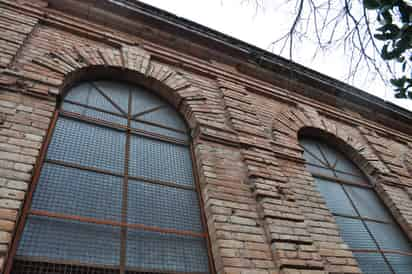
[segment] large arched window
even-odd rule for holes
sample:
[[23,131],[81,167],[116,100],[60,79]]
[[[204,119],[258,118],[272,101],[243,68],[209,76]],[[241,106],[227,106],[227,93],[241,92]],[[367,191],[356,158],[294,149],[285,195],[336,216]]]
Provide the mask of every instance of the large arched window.
[[187,128],[175,110],[154,94],[138,86],[107,81],[93,81],[79,84],[70,90],[62,103],[29,210],[15,256],[12,272],[21,274],[46,273],[142,273],[146,272],[167,273],[209,273],[209,265],[205,231],[201,219],[198,194],[194,180]]
[[302,138],[300,142],[304,149],[304,156],[309,170],[315,179],[316,185],[326,202],[328,207],[334,215],[342,237],[352,250],[363,273],[368,274],[410,274],[412,270],[412,245],[406,236],[377,196],[367,179],[357,167],[342,154],[325,143],[314,139]]

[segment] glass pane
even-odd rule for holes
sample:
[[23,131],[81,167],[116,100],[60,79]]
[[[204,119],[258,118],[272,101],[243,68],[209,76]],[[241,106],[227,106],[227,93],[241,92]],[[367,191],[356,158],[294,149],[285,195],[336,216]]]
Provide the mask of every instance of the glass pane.
[[300,143],[304,148],[304,156],[306,160],[310,163],[321,166],[328,167],[328,166],[323,156],[320,151],[318,146],[316,142],[312,140],[308,139],[303,139],[299,141],[301,142]]
[[385,254],[385,255],[396,274],[410,274],[412,269],[412,256],[408,256],[395,254]]
[[65,98],[65,100],[68,100],[86,105],[91,106],[111,112],[121,114],[121,112],[114,107],[111,102],[110,102],[102,95],[89,83],[83,83],[73,88],[72,88]]
[[392,218],[387,210],[377,196],[374,190],[360,187],[346,185],[344,186],[350,197],[354,203],[361,216],[378,220],[387,221],[392,221]]
[[350,218],[340,217],[336,217],[336,221],[339,226],[340,234],[344,240],[351,248],[356,249],[378,249],[376,245],[364,226],[360,220]]
[[42,169],[40,179],[35,191],[32,203],[32,209],[43,210],[71,215],[76,215],[101,219],[107,219],[121,221],[121,212],[122,188],[123,178],[87,171],[80,170],[47,163],[45,163]]
[[145,231],[129,229],[127,235],[127,254],[126,265],[128,269],[138,268],[146,270],[171,271],[192,273],[197,272],[208,272],[208,258],[205,239],[201,238]]
[[98,88],[107,96],[126,114],[128,113],[129,92],[133,87],[129,85],[123,83],[107,81],[97,81],[93,84]]
[[57,121],[52,140],[48,149],[47,158],[50,159],[63,161],[90,167],[94,167],[120,173],[124,173],[125,147],[125,133],[119,131],[104,127],[70,119],[61,117]]
[[130,149],[129,175],[177,183],[187,185],[193,185],[193,178],[191,161],[189,149],[188,147],[165,142],[139,136],[131,136]]
[[142,122],[131,121],[131,126],[132,128],[141,130],[156,134],[165,136],[184,141],[188,141],[188,134],[175,131],[152,125],[147,124]]
[[341,171],[355,175],[361,177],[363,177],[363,175],[359,168],[357,167],[341,153],[337,151],[335,151],[337,158],[337,163],[335,167],[336,170]]
[[391,250],[397,250],[407,252],[412,252],[412,247],[409,240],[403,232],[398,226],[397,224],[387,224],[372,222],[367,221],[366,223],[368,227],[382,249]]
[[127,119],[114,115],[99,111],[73,104],[65,102],[64,102],[62,106],[62,109],[66,111],[77,113],[83,116],[90,117],[96,119],[101,120],[112,123],[119,124],[125,126],[127,126]]
[[342,186],[336,183],[326,180],[315,177],[315,181],[318,189],[322,195],[325,200],[328,207],[333,213],[355,216],[357,215],[345,193],[342,188]]
[[199,204],[196,191],[188,190],[130,180],[129,179],[128,190],[128,223],[136,223],[165,228],[170,228],[180,230],[188,230],[196,232],[202,232]]
[[337,151],[332,148],[324,143],[318,143],[319,148],[320,147],[322,155],[326,158],[327,161],[330,166],[330,167],[334,167],[337,163],[338,158],[337,160],[338,155]]
[[47,258],[50,260],[64,260],[75,261],[81,263],[85,263],[105,265],[119,265],[120,243],[120,232],[119,228],[105,225],[99,225],[88,223],[82,223],[74,221],[54,219],[36,216],[30,216],[27,220],[17,252],[18,256],[38,257]]
[[28,258],[23,258],[15,257],[13,261],[13,268],[11,272],[13,274],[77,274],[119,274],[119,268],[115,266],[94,266],[76,265],[72,263],[68,262],[64,264],[62,263],[50,263],[46,259],[34,261],[24,260]]
[[354,253],[354,254],[363,273],[364,274],[392,274],[392,273],[381,254],[377,253]]
[[186,126],[183,120],[175,110],[169,106],[166,106],[162,108],[142,115],[137,118],[151,122],[154,122],[162,125],[181,130],[185,131],[186,130]]
[[162,100],[153,92],[144,89],[139,87],[134,87],[132,94],[132,112],[131,110],[132,115],[150,110],[156,107],[166,105],[167,103]]

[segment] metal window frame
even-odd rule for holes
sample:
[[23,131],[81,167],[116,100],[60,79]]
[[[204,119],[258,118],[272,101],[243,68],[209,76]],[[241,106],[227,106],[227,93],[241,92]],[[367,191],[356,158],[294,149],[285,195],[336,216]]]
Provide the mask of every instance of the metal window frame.
[[[304,151],[308,153],[317,160],[322,163],[325,162],[328,166],[320,166],[317,164],[306,162],[306,165],[309,165],[327,169],[333,172],[335,177],[331,177],[327,175],[308,171],[314,178],[326,179],[341,186],[342,189],[355,211],[356,216],[345,215],[345,214],[332,213],[332,215],[346,218],[359,219],[374,243],[377,247],[377,249],[362,249],[350,248],[349,250],[355,253],[372,253],[381,254],[381,255],[392,274],[397,274],[385,254],[395,254],[408,256],[412,256],[412,252],[406,252],[395,250],[382,249],[376,238],[372,233],[365,221],[370,221],[378,223],[389,224],[395,224],[399,226],[391,212],[387,208],[384,203],[385,208],[395,221],[395,223],[377,219],[365,217],[362,217],[353,200],[346,190],[345,185],[354,186],[371,190],[372,188],[381,203],[383,202],[380,197],[376,193],[374,186],[368,182],[362,182],[362,180],[367,180],[367,178],[362,178],[355,174],[340,171],[335,169],[338,159],[333,166],[329,163],[319,143],[327,145],[329,144],[321,140],[309,138],[316,141],[316,145],[325,161],[321,161],[316,155],[300,144]],[[338,172],[358,177],[360,182],[351,182],[337,177]],[[331,147],[336,153],[341,153],[335,147]],[[359,170],[359,168],[351,161],[350,161],[353,166]],[[403,233],[405,232],[401,229]]]
[[[211,243],[208,230],[203,200],[202,198],[193,145],[191,137],[187,132],[136,118],[143,113],[131,114],[132,92],[129,88],[128,111],[127,116],[68,100],[62,99],[53,114],[50,125],[40,151],[33,173],[32,182],[30,185],[12,241],[5,266],[4,274],[10,274],[13,268],[13,261],[15,260],[17,250],[25,225],[28,216],[31,215],[41,216],[99,224],[117,226],[121,228],[120,242],[121,246],[119,266],[113,268],[119,269],[119,273],[123,274],[127,272],[134,271],[165,273],[184,273],[182,272],[152,270],[148,269],[132,270],[136,268],[126,268],[126,242],[127,228],[137,229],[156,232],[195,237],[204,238],[208,256],[209,273],[216,274],[212,253]],[[53,212],[35,210],[31,210],[33,196],[40,178],[41,170],[45,163],[49,163],[110,175],[123,177],[122,212],[121,222],[91,218],[74,215],[61,214]],[[46,159],[46,155],[59,117],[66,117],[79,120],[85,123],[90,123],[123,131],[126,135],[126,143],[124,173],[116,173],[109,171],[66,162]],[[199,233],[191,231],[164,228],[139,224],[133,224],[127,223],[127,203],[128,183],[129,179],[142,181],[148,183],[194,191],[197,195],[199,204],[201,222],[203,233]],[[130,148],[130,137],[133,135],[138,135],[178,145],[188,146],[191,160],[194,187],[176,183],[134,176],[130,176],[128,171]],[[102,120],[84,116],[76,113],[62,110],[61,106],[63,102],[66,102],[110,114],[125,118],[127,119],[127,126],[120,125]],[[138,121],[142,122],[178,132],[187,134],[189,141],[184,141],[142,130],[131,128],[131,121]],[[121,109],[113,100],[107,98],[117,109]],[[96,88],[105,98],[109,97],[97,87]],[[165,106],[162,105],[149,111],[154,111]]]

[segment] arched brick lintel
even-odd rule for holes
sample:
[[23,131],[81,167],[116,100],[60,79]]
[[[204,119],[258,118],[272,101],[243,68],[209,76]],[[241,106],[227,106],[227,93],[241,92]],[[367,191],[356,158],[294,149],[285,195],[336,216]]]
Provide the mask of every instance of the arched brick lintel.
[[336,123],[319,115],[317,111],[311,108],[290,108],[278,115],[274,120],[272,127],[272,137],[275,139],[281,139],[283,143],[288,144],[289,151],[298,157],[302,157],[302,149],[299,143],[299,137],[306,136],[310,136],[322,139],[335,146],[353,161],[367,176],[375,178],[380,174],[385,174],[391,171],[381,162],[367,143],[362,140],[361,133],[354,135],[341,129]]
[[183,115],[188,124],[191,129],[195,128],[197,124],[196,114],[191,109],[191,101],[206,100],[199,89],[192,85],[190,80],[174,69],[168,66],[152,61],[150,54],[142,48],[134,46],[124,46],[120,49],[89,46],[78,47],[64,47],[59,50],[34,59],[32,62],[43,67],[47,70],[53,71],[60,78],[53,80],[53,84],[58,87],[56,94],[60,96],[72,85],[81,80],[87,80],[104,77],[108,79],[124,80],[144,86],[155,92],[168,101]]
[[329,144],[335,147],[346,155],[350,159],[366,174],[370,176],[376,176],[377,172],[379,169],[372,164],[364,155],[364,150],[368,150],[368,146],[363,146],[353,141],[355,139],[350,136],[345,135],[345,140],[340,136],[333,133],[320,128],[310,127],[305,126],[300,129],[297,134],[298,138],[305,137],[312,137],[320,139]]

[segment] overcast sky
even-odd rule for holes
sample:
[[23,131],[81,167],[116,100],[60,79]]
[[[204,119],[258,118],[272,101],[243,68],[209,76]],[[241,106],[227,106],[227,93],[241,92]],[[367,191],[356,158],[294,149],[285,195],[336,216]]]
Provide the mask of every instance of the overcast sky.
[[[201,24],[264,49],[271,51],[271,43],[287,30],[293,17],[287,9],[289,7],[280,5],[281,0],[266,1],[264,9],[256,10],[253,6],[245,3],[247,1],[237,0],[141,0],[141,1]],[[294,61],[337,79],[344,81],[347,74],[348,59],[342,51],[337,50],[330,52],[325,56],[319,56],[314,60],[310,54],[313,50],[309,44],[300,45],[294,56]],[[354,83],[349,83],[375,95],[397,104],[412,111],[412,100],[398,99],[394,99],[392,91],[384,86],[382,82],[378,80],[372,81],[365,77],[364,80],[359,80]]]

